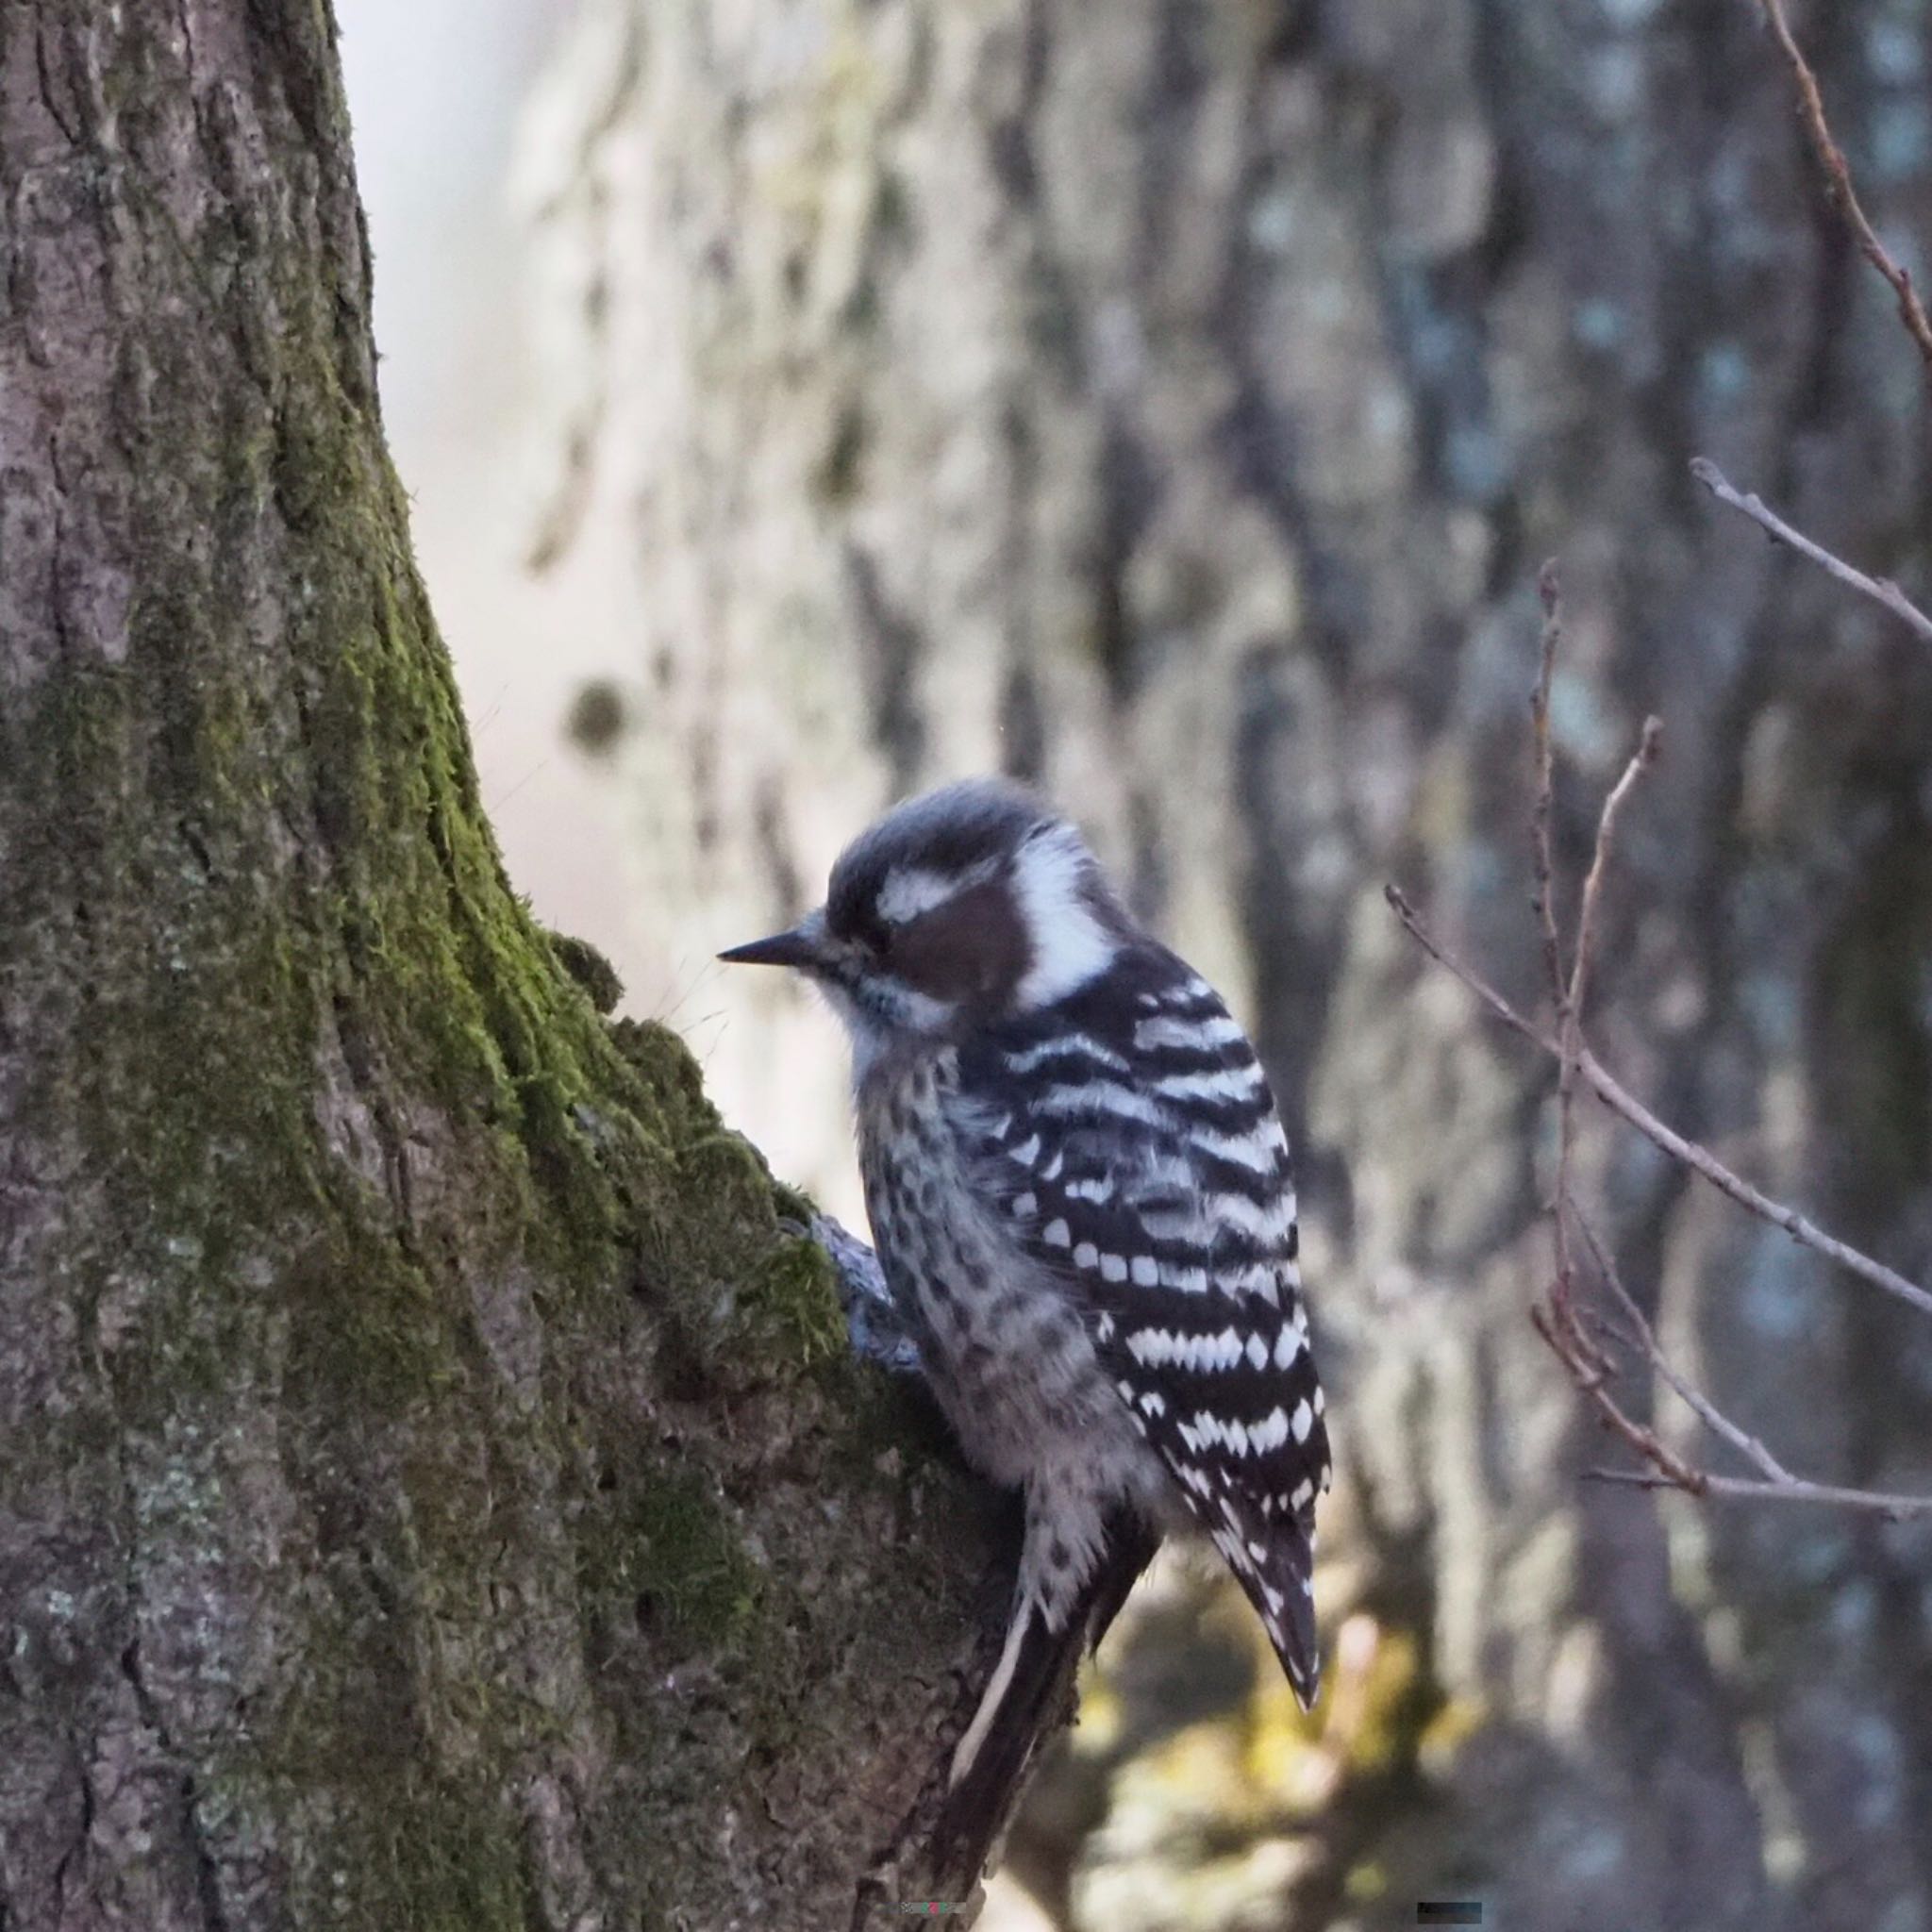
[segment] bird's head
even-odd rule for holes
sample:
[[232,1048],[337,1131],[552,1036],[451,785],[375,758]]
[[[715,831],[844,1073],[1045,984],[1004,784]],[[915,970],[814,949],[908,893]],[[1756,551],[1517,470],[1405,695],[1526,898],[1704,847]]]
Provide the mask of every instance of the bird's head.
[[824,990],[847,1024],[860,1069],[899,1038],[957,1038],[965,1028],[1051,1006],[1106,970],[1132,930],[1078,831],[1027,792],[999,781],[972,780],[946,787],[896,807],[852,842],[832,870],[826,902],[789,930],[721,954],[726,962],[783,965],[800,971]]

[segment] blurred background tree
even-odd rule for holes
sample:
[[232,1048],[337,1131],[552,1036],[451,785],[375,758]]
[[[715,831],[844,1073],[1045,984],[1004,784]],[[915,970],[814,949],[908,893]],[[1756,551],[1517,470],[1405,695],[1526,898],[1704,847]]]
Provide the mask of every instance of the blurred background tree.
[[[1039,1790],[1011,1854],[1053,1924],[1083,1927],[1406,1925],[1418,1895],[1480,1895],[1510,1927],[1932,1927],[1932,1538],[1911,1525],[1652,1497],[1579,1480],[1606,1451],[1524,1316],[1546,1274],[1552,1076],[1423,965],[1380,900],[1394,876],[1498,987],[1533,1006],[1540,975],[1525,818],[1537,563],[1564,557],[1571,641],[1555,694],[1559,855],[1571,870],[1646,711],[1667,720],[1668,756],[1627,817],[1597,984],[1596,1048],[1673,1121],[1919,1280],[1932,1261],[1932,653],[1707,503],[1687,470],[1701,453],[1862,566],[1927,591],[1928,421],[1922,368],[1817,187],[1781,64],[1750,0],[712,0],[677,8],[583,0],[560,34],[521,134],[537,350],[520,511],[539,575],[455,635],[518,639],[539,683],[498,647],[468,685],[513,868],[557,922],[613,942],[641,1002],[686,1029],[731,1118],[835,1204],[852,1191],[834,1029],[779,988],[722,989],[694,961],[806,904],[840,841],[893,794],[971,770],[1037,778],[1086,822],[1148,916],[1232,994],[1267,1057],[1302,1156],[1312,1284],[1344,1466],[1322,1576],[1335,1690],[1313,1724],[1295,1718],[1242,1619],[1184,1569],[1157,1574],[1105,1657],[1081,1733]],[[1679,1353],[1739,1419],[1812,1475],[1907,1490],[1932,1484],[1932,1332],[1700,1191],[1640,1141],[1606,1132],[1586,1152],[1621,1259]],[[1911,0],[1794,8],[1874,219],[1914,271],[1932,244],[1932,16]],[[530,745],[571,689],[575,734],[625,788],[628,923],[571,793],[586,771]],[[547,838],[503,793],[563,787]],[[425,508],[431,577],[471,570],[475,543],[440,548]]]

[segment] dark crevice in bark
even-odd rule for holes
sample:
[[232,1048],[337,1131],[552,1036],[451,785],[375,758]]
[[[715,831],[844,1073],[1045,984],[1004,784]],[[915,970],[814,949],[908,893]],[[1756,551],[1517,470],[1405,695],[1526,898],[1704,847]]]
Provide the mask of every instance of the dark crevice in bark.
[[916,622],[889,601],[876,559],[856,542],[848,542],[843,549],[844,575],[858,636],[863,651],[872,738],[890,758],[895,790],[908,791],[923,767],[925,748],[924,716],[916,702],[916,681],[924,643]]
[[1045,771],[1045,729],[1040,690],[1030,660],[1037,646],[1027,604],[1036,567],[1034,520],[1038,514],[1038,458],[1034,431],[1027,413],[1017,399],[1008,398],[1001,413],[1001,441],[1009,475],[1008,503],[1003,525],[1002,631],[1005,653],[999,704],[998,734],[1002,772],[1023,782],[1039,783]]

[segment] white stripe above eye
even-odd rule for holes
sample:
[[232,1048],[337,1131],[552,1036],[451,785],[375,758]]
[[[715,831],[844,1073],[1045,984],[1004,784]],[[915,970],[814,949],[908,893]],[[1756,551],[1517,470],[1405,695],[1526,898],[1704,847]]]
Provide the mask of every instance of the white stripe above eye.
[[965,873],[944,872],[914,865],[903,865],[892,868],[878,891],[874,906],[879,918],[890,924],[904,924],[947,902],[963,891],[991,875],[985,865]]

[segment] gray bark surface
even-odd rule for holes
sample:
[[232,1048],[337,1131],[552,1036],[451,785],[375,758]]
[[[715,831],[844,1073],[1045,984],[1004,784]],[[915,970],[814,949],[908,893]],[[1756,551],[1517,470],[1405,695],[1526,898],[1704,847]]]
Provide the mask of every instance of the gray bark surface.
[[[1137,900],[1252,1018],[1303,1154],[1311,1280],[1345,1469],[1324,1591],[1419,1661],[1373,1729],[1396,1764],[1350,1764],[1324,1818],[1255,1825],[1315,1848],[1276,1889],[1308,1923],[1402,1924],[1417,1892],[1475,1888],[1522,1929],[1932,1926],[1932,1553],[1924,1532],[1814,1512],[1691,1507],[1578,1481],[1610,1457],[1524,1320],[1545,1268],[1551,1071],[1491,1031],[1396,931],[1379,889],[1399,878],[1454,946],[1520,1003],[1538,997],[1527,824],[1537,564],[1562,553],[1571,622],[1557,697],[1559,854],[1570,875],[1646,712],[1667,720],[1666,758],[1628,814],[1596,982],[1596,1049],[1678,1126],[1919,1280],[1932,1271],[1932,660],[1914,639],[1707,505],[1687,472],[1701,453],[1863,568],[1927,592],[1928,420],[1918,361],[1817,191],[1776,55],[1742,1],[1442,0],[1242,7],[1174,0],[593,5],[550,83],[530,183],[569,381],[567,464],[545,549],[625,556],[647,587],[640,761],[658,889],[724,938],[797,910],[841,840],[894,791],[991,766],[1040,779],[1088,822]],[[1899,1489],[1932,1482],[1932,1334],[1614,1133],[1590,1156],[1626,1270],[1719,1401],[1808,1474]],[[1874,216],[1911,260],[1932,249],[1932,28],[1921,8],[1796,8]],[[774,997],[771,1024],[720,1048],[723,1091],[796,1160],[839,1133],[828,1028]],[[1105,1780],[1045,1882],[1084,1924],[1161,1924],[1156,1890],[1105,1886],[1124,1840],[1087,1841]]]
[[575,1932],[843,1924],[869,1853],[914,1795],[976,1630],[969,1609],[986,1542],[962,1486],[907,1451],[892,1391],[853,1364],[824,1257],[780,1224],[801,1208],[708,1107],[690,1055],[664,1028],[599,1017],[594,965],[537,929],[506,883],[482,813],[451,676],[409,556],[405,505],[383,449],[368,313],[369,271],[328,7],[274,0],[13,0],[0,13],[0,1917],[5,1932],[246,1932],[325,1927]]

